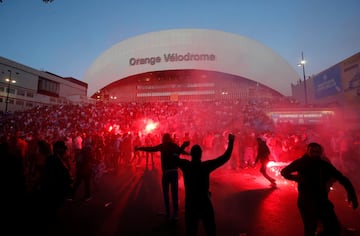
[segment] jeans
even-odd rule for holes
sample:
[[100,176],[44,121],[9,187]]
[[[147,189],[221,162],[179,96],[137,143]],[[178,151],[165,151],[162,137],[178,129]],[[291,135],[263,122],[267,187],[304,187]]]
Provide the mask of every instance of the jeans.
[[164,195],[165,211],[166,215],[169,219],[170,215],[170,203],[169,192],[171,186],[171,190],[173,209],[173,216],[177,218],[178,210],[178,170],[176,169],[172,169],[170,170],[166,170],[163,172],[162,181],[163,197]]

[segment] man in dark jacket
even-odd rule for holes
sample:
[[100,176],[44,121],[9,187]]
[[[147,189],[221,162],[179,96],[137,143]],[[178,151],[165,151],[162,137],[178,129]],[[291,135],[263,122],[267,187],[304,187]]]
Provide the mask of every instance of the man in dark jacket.
[[257,137],[257,154],[255,162],[255,164],[259,162],[261,163],[260,171],[263,176],[269,181],[272,187],[276,187],[276,183],[275,179],[269,176],[267,172],[267,166],[270,160],[270,150],[267,145],[266,141],[259,137]]
[[[189,236],[195,236],[197,233],[199,221],[202,220],[207,234],[212,236],[216,235],[216,228],[214,212],[209,189],[210,187],[210,176],[211,172],[223,165],[230,159],[233,149],[235,136],[232,134],[228,134],[228,146],[225,152],[220,156],[214,159],[201,162],[202,154],[202,148],[198,145],[194,145],[191,149],[190,153],[191,157],[191,161],[184,159],[178,158],[179,168],[182,170],[184,178],[185,194],[185,213],[186,235]],[[181,145],[181,150],[184,150],[189,144],[188,140]]]
[[[179,153],[180,147],[174,143],[169,133],[165,133],[162,138],[162,143],[155,146],[149,146],[135,147],[135,151],[156,152],[160,152],[161,163],[162,173],[162,187],[164,199],[165,207],[165,213],[167,218],[170,218],[170,206],[169,191],[169,187],[171,187],[172,198],[173,208],[173,217],[172,215],[173,220],[177,220],[178,216],[178,165],[175,154]],[[183,154],[188,154],[184,151],[182,151]]]
[[346,189],[348,201],[352,204],[353,209],[358,208],[358,201],[356,193],[350,180],[339,171],[328,161],[323,156],[323,149],[321,145],[317,143],[310,143],[307,148],[307,152],[301,157],[297,159],[281,170],[281,175],[288,180],[296,181],[298,185],[298,202],[297,202],[304,226],[304,236],[313,236],[318,235],[316,232],[319,222],[321,222],[323,227],[322,235],[341,236],[341,227],[335,212],[333,204],[328,198],[329,188],[328,182],[336,180]]
[[47,157],[45,163],[45,172],[44,179],[42,187],[42,191],[44,200],[44,206],[47,213],[48,220],[52,220],[56,217],[58,209],[63,205],[67,196],[69,195],[72,182],[70,172],[65,161],[65,156],[67,151],[67,147],[64,141],[56,141],[53,145],[53,154]]

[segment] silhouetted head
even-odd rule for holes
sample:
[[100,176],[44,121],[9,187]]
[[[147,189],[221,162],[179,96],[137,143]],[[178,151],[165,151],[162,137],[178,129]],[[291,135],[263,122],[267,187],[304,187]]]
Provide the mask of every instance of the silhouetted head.
[[170,134],[169,133],[165,133],[162,138],[162,143],[167,143],[172,142],[172,139]]
[[309,143],[307,147],[307,154],[311,157],[321,157],[323,153],[323,148],[320,144],[313,142],[314,143]]
[[200,146],[199,145],[195,145],[191,148],[190,152],[193,161],[197,161],[201,160],[202,154],[202,150]]
[[66,153],[67,147],[64,141],[56,141],[53,145],[53,151],[54,153],[59,154],[61,155]]
[[51,145],[47,142],[43,140],[39,140],[37,143],[38,145],[38,149],[39,153],[40,153],[46,156],[51,154]]

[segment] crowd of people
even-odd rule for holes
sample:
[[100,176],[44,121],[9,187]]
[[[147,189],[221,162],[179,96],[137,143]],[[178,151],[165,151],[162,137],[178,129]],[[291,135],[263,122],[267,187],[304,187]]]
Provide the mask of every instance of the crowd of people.
[[[326,127],[302,127],[289,124],[275,125],[265,112],[274,104],[269,100],[252,100],[245,103],[237,100],[225,101],[167,102],[72,104],[36,107],[25,111],[10,113],[0,113],[0,135],[2,155],[1,161],[2,175],[1,179],[17,198],[10,199],[17,202],[20,195],[39,202],[39,197],[50,178],[46,171],[49,166],[58,170],[66,178],[66,174],[59,169],[64,168],[68,171],[70,182],[70,189],[66,198],[76,199],[79,186],[83,183],[84,189],[82,198],[86,201],[91,199],[91,187],[107,172],[119,172],[121,166],[137,166],[145,159],[147,168],[154,165],[154,159],[160,157],[159,153],[137,149],[133,147],[150,146],[160,143],[164,133],[171,133],[171,139],[179,146],[185,141],[201,145],[205,157],[222,154],[226,148],[228,134],[232,133],[237,136],[229,163],[230,168],[237,171],[249,167],[254,167],[259,158],[258,153],[259,138],[265,142],[270,151],[266,156],[265,165],[271,160],[277,162],[290,162],[304,153],[309,142],[320,141],[327,149],[327,156],[343,171],[351,173],[356,168],[360,151],[360,132],[356,130],[330,130]],[[46,157],[58,155],[59,147],[67,150],[65,156],[49,164]],[[267,177],[265,166],[261,166],[261,172]],[[59,180],[52,176],[53,182]],[[274,186],[274,180],[268,178]]]

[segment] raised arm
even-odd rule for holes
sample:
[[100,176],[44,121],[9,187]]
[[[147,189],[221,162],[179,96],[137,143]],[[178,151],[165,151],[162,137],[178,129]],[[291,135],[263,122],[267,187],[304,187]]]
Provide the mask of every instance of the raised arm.
[[235,137],[235,135],[231,134],[229,134],[228,137],[228,146],[226,150],[222,156],[225,160],[225,162],[229,160],[231,156],[233,149]]
[[223,154],[215,159],[207,161],[206,162],[206,166],[207,164],[210,170],[211,171],[221,166],[227,162],[230,159],[233,149],[235,137],[233,134],[229,134],[228,137],[228,144],[227,148]]
[[190,144],[190,142],[188,141],[187,141],[183,142],[183,143],[180,147],[178,155],[179,154],[184,154],[189,155],[189,153],[185,151],[185,148],[189,146]]

